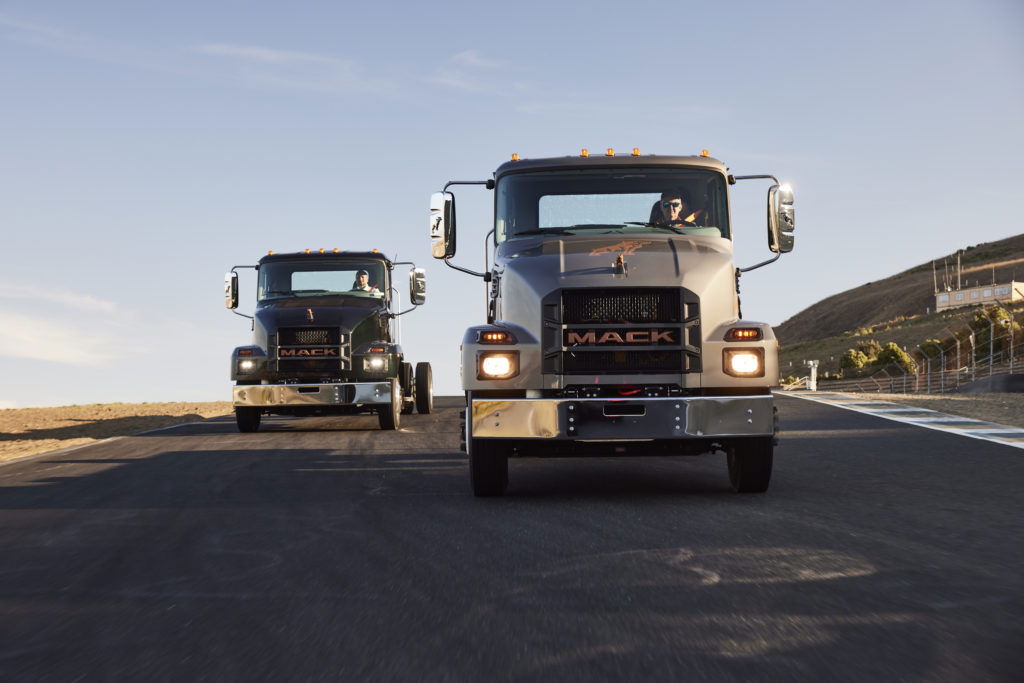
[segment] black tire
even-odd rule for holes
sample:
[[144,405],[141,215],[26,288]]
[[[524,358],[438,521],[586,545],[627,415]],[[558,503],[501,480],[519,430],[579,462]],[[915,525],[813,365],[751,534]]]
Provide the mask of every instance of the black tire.
[[400,427],[400,423],[402,410],[402,398],[401,385],[397,379],[390,379],[392,400],[389,406],[379,406],[378,411],[379,424],[382,430],[396,430]]
[[238,428],[240,432],[249,433],[258,431],[261,421],[261,410],[255,407],[237,406],[234,410]]
[[727,449],[727,458],[730,482],[734,491],[738,493],[763,493],[768,489],[772,471],[774,446],[772,436],[746,440]]
[[415,382],[413,372],[413,366],[409,363],[403,362],[401,365],[401,381],[403,393],[403,399],[401,412],[403,415],[412,414],[416,408],[415,395]]
[[415,381],[415,400],[416,408],[419,414],[428,414],[432,412],[433,404],[432,377],[432,370],[429,362],[421,362],[416,364]]
[[472,491],[476,497],[493,497],[502,496],[507,488],[508,480],[508,447],[504,444],[486,439],[472,439],[470,446],[470,470]]

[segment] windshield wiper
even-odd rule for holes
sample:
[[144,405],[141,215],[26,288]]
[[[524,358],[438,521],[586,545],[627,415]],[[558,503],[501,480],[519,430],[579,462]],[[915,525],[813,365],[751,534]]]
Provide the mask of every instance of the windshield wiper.
[[319,289],[301,289],[299,290],[269,290],[266,295],[271,295],[290,296],[294,297],[301,294],[324,293],[329,293],[331,290]]
[[547,229],[538,229],[515,232],[511,237],[516,237],[526,235],[557,234],[574,234],[567,228],[549,228]]
[[270,290],[265,293],[268,295],[295,296],[296,296],[294,292],[290,290]]
[[686,234],[680,229],[673,226],[657,224],[646,222],[628,222],[623,225],[631,225],[654,228],[666,229],[678,234]]

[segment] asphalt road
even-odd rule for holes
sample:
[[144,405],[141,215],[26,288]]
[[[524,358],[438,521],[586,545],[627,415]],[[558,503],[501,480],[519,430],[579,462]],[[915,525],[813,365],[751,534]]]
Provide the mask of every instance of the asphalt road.
[[1024,537],[1021,511],[1024,451],[785,397],[779,400],[783,432],[770,491],[762,496],[729,492],[724,456],[513,461],[507,497],[475,500],[458,442],[457,401],[449,399],[431,416],[405,416],[401,433],[379,431],[373,418],[270,419],[258,434],[240,434],[228,419],[122,439],[0,467],[0,680],[625,680],[978,681],[1019,680],[1024,659]]

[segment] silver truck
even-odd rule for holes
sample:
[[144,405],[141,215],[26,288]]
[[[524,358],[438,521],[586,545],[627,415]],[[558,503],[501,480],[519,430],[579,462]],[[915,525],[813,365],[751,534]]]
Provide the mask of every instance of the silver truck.
[[[478,496],[501,496],[507,487],[509,457],[582,456],[726,453],[731,485],[736,492],[764,492],[769,484],[778,425],[770,387],[778,384],[778,345],[770,325],[742,318],[739,293],[740,273],[772,262],[793,248],[794,211],[792,190],[769,175],[736,176],[705,150],[694,156],[617,155],[610,148],[605,154],[521,160],[516,154],[486,181],[452,181],[430,198],[432,255],[452,267],[483,279],[486,284],[486,323],[468,328],[462,342],[462,385],[468,402],[463,417],[464,449],[469,455],[472,490]],[[772,181],[767,193],[768,245],[775,257],[743,269],[734,267],[728,188],[739,180]],[[494,191],[494,225],[487,235],[485,268],[478,272],[450,262],[456,253],[456,213],[452,185],[480,185]]]

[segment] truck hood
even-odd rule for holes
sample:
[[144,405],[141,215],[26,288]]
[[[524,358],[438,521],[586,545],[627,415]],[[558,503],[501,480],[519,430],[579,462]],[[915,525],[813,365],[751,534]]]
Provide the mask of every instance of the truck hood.
[[277,332],[280,328],[303,327],[333,327],[352,334],[353,344],[360,344],[365,336],[366,341],[379,339],[380,317],[386,310],[378,302],[370,299],[350,300],[340,303],[338,297],[305,297],[300,299],[275,300],[258,308],[255,313],[254,342],[262,347],[267,348],[267,335]]

